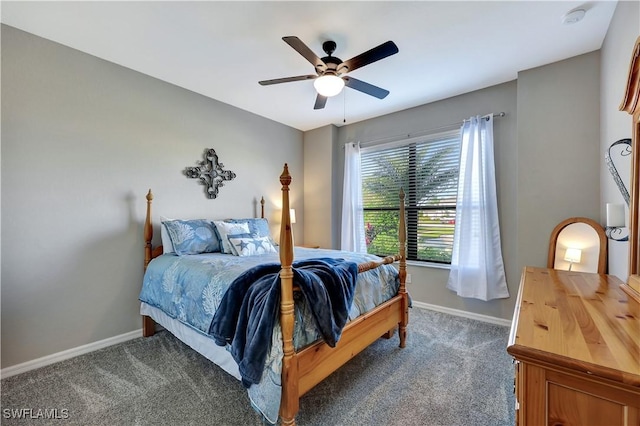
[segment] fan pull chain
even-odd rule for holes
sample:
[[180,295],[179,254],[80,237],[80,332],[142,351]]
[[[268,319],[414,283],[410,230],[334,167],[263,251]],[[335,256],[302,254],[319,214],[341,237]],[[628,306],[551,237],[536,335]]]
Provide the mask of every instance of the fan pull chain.
[[343,90],[343,123],[346,123],[346,90]]

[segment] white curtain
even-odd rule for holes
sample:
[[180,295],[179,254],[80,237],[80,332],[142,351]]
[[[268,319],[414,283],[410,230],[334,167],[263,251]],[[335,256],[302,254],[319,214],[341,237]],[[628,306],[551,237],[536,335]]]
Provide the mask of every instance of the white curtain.
[[364,224],[362,194],[361,173],[361,160],[359,144],[353,143],[347,143],[345,146],[345,158],[342,213],[342,224],[341,249],[354,252],[366,253],[366,247],[364,231]]
[[462,297],[481,299],[485,301],[493,299],[509,297],[505,275],[501,249],[496,190],[493,143],[493,115],[483,117],[477,116],[465,121],[462,127],[462,138],[454,239],[451,268],[447,287]]

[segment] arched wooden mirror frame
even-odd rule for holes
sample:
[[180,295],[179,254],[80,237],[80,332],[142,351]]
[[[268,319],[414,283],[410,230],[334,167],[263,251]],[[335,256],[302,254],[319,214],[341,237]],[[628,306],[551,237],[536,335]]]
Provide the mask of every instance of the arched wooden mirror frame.
[[627,283],[622,286],[623,290],[635,299],[640,301],[640,277],[639,273],[640,255],[640,233],[638,215],[640,208],[640,92],[640,36],[634,46],[630,63],[627,84],[620,110],[628,112],[632,117],[632,155],[629,209],[630,213],[629,224],[629,277]]
[[599,252],[597,266],[597,273],[602,274],[606,273],[607,265],[607,239],[605,231],[599,223],[591,219],[583,217],[572,217],[560,222],[553,230],[550,237],[547,267],[552,269],[555,267],[556,253],[558,238],[561,232],[569,226],[578,223],[583,223],[590,226],[597,233],[599,241]]

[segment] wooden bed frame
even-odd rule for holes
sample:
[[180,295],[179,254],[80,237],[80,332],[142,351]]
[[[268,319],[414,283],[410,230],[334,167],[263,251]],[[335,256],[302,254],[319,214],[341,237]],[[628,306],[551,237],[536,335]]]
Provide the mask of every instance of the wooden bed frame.
[[[405,284],[406,276],[406,229],[404,199],[404,192],[400,192],[399,254],[395,256],[388,256],[378,262],[369,262],[358,265],[359,273],[387,264],[399,261],[399,271],[400,285],[397,295],[368,312],[347,323],[337,344],[332,348],[323,341],[319,341],[296,352],[293,345],[294,316],[293,281],[293,241],[289,206],[289,186],[292,180],[286,162],[280,180],[282,187],[282,217],[280,238],[281,286],[280,321],[283,335],[282,394],[280,409],[280,419],[282,425],[295,425],[295,417],[299,409],[299,398],[380,337],[391,337],[397,326],[399,334],[399,347],[404,348],[406,343],[406,329],[408,322],[409,299]],[[153,196],[150,190],[147,196],[147,210],[144,228],[145,250],[144,269],[153,258],[162,254],[162,246],[152,247],[153,228],[151,221],[151,205]],[[155,321],[147,316],[143,316],[143,333],[145,337],[153,335],[155,331]],[[264,217],[264,204],[262,200],[262,217]]]

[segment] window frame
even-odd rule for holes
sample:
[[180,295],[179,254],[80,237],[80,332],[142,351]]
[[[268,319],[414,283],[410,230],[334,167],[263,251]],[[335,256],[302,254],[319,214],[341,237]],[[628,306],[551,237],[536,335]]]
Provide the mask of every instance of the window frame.
[[[419,258],[419,242],[421,235],[419,221],[419,213],[427,211],[453,212],[453,231],[455,231],[455,223],[458,179],[459,177],[461,137],[460,127],[444,131],[433,132],[419,136],[396,140],[390,142],[361,146],[361,156],[377,152],[408,147],[408,164],[407,177],[409,181],[409,188],[403,188],[406,194],[405,203],[407,230],[407,261],[421,265],[432,264],[443,267],[451,265],[451,259],[446,261],[435,258]],[[418,146],[441,142],[450,139],[457,140],[457,152],[449,156],[449,160],[455,159],[456,168],[455,181],[451,185],[455,187],[453,194],[447,191],[447,196],[453,195],[454,204],[434,205],[424,205],[418,206],[418,195],[417,184],[419,175],[417,166],[418,156]],[[379,211],[399,212],[399,206],[377,207],[367,207],[363,198],[363,213]],[[363,194],[365,193],[364,168],[361,172]],[[452,250],[453,242],[453,232],[450,243],[446,247]],[[390,253],[371,253],[384,256]],[[446,147],[456,146],[450,142]],[[369,243],[366,249],[369,253]]]

